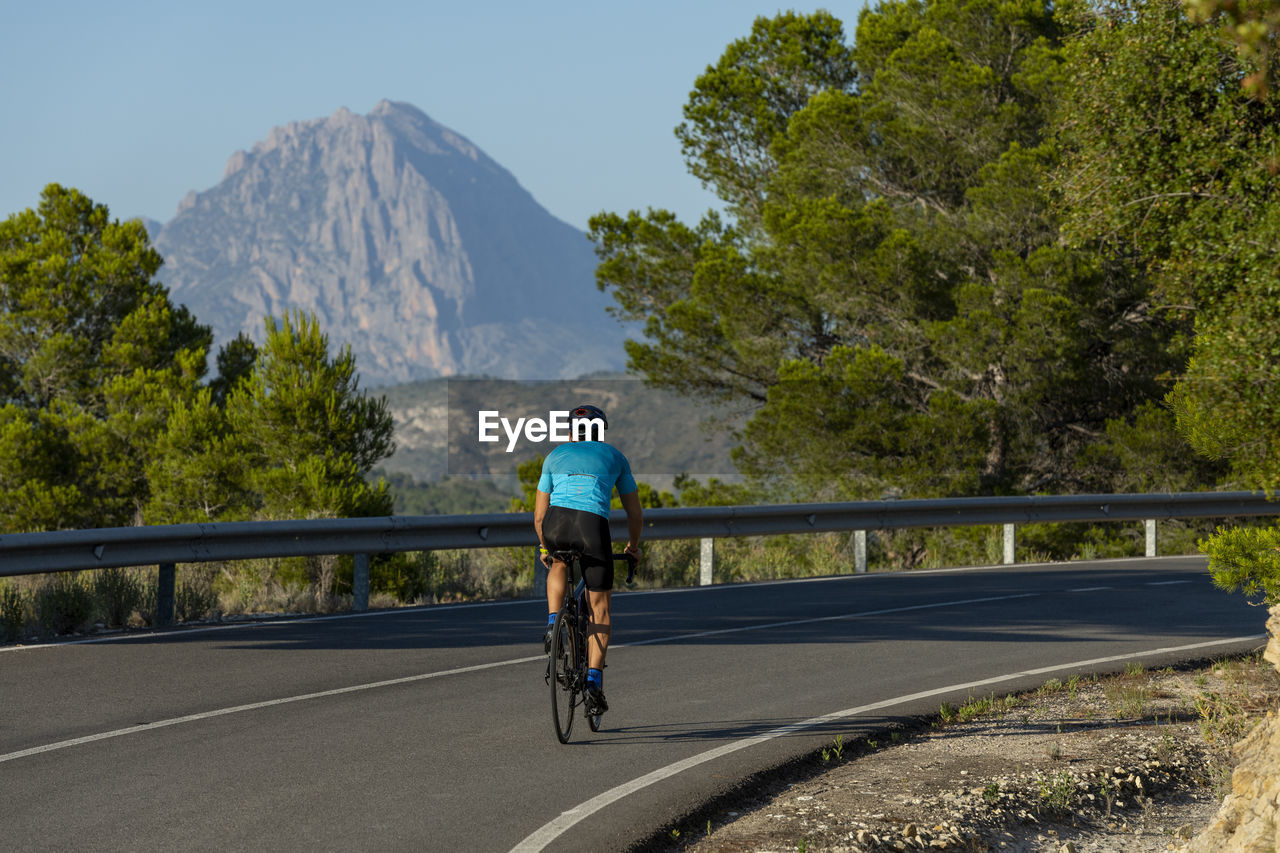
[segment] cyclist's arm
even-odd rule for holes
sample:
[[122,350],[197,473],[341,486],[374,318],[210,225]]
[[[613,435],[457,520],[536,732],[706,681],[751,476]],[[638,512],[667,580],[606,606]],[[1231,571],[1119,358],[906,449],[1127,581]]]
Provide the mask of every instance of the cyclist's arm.
[[626,550],[639,557],[639,551],[638,546],[643,528],[643,516],[642,509],[637,491],[633,491],[626,494],[620,494],[620,500],[623,508],[626,512],[628,525],[628,542]]
[[542,529],[544,518],[549,508],[550,494],[539,489],[536,491],[534,507],[534,528],[540,544],[544,549],[546,545]]

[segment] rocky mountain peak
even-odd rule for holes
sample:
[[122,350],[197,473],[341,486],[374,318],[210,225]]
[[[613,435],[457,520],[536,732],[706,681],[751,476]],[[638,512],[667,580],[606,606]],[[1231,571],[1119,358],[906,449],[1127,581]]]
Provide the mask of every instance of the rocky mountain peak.
[[167,263],[161,274],[176,300],[188,305],[222,342],[243,330],[261,340],[264,317],[298,309],[315,312],[335,345],[350,344],[365,380],[377,384],[464,373],[520,378],[553,378],[622,367],[621,328],[603,312],[607,300],[593,285],[594,255],[584,234],[545,212],[511,174],[463,136],[438,123],[413,105],[383,100],[363,117],[343,108],[325,118],[293,122],[274,128],[249,150],[233,153],[218,186],[189,196],[155,240]]

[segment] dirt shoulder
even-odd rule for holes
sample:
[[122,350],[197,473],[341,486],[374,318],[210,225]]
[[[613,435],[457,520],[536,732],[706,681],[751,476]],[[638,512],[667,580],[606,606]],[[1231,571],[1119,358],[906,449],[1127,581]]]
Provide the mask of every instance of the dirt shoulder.
[[1257,719],[1280,704],[1280,673],[1258,655],[1181,668],[1147,671],[1133,665],[1122,675],[1049,681],[1036,692],[1007,696],[973,696],[962,708],[941,708],[939,717],[912,729],[887,731],[857,742],[836,744],[772,777],[752,783],[730,800],[721,800],[676,826],[664,827],[644,849],[696,853],[947,850],[962,851],[1113,851],[1117,853],[1175,850],[1209,823],[1230,787],[1231,747]]

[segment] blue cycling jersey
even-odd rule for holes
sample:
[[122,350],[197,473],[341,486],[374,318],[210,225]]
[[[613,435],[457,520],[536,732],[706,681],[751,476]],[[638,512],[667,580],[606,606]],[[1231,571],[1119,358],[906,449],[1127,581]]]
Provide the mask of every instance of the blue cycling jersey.
[[605,442],[591,441],[561,443],[547,455],[542,466],[538,490],[550,494],[550,505],[588,511],[605,517],[609,515],[612,492],[616,485],[619,495],[629,494],[638,490],[627,460],[620,451]]

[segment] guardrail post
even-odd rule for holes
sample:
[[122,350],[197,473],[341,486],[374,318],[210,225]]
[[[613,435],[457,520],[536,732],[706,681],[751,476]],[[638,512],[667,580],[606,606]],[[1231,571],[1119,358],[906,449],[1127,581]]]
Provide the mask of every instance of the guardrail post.
[[854,564],[856,573],[867,573],[867,531],[863,530],[856,530],[854,533]]
[[1008,523],[1003,525],[1003,563],[1007,565],[1015,563],[1015,524]]
[[369,557],[368,553],[358,553],[353,556],[353,602],[352,609],[357,612],[367,611],[369,606],[370,584]]
[[714,551],[714,538],[702,538],[700,552],[700,585],[711,585],[713,581]]
[[1145,556],[1149,557],[1153,557],[1157,556],[1157,536],[1156,519],[1147,519],[1144,521],[1145,527]]
[[156,627],[162,628],[171,626],[174,622],[175,610],[176,566],[172,562],[159,565],[155,623]]

